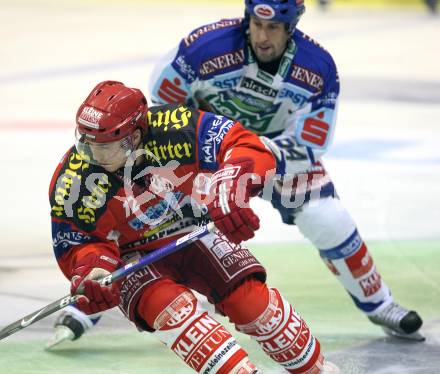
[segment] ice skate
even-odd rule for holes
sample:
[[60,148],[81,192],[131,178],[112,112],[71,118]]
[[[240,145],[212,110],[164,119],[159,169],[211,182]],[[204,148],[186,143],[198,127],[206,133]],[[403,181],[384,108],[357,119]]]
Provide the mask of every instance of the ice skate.
[[393,302],[385,308],[376,314],[367,316],[372,323],[382,326],[382,328],[388,335],[399,338],[417,341],[424,341],[425,337],[421,334],[419,330],[423,322],[419,315],[414,311],[409,311],[398,304]]
[[72,306],[68,306],[59,316],[56,321],[54,327],[54,334],[48,341],[44,349],[49,350],[58,345],[66,341],[71,341],[79,339],[85,332],[93,326],[92,319]]

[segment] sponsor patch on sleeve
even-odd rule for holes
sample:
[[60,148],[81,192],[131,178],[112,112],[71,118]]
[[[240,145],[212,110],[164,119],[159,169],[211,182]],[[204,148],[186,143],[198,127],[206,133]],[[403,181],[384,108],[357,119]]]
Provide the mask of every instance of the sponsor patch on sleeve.
[[335,110],[328,108],[323,108],[314,112],[312,112],[300,117],[297,122],[296,131],[296,138],[299,144],[316,149],[317,148],[324,150],[328,148],[331,139],[332,129],[334,125]]
[[81,245],[90,241],[91,237],[85,233],[76,229],[70,224],[66,222],[58,222],[52,221],[52,233],[53,247],[56,258],[58,259],[72,248],[76,246]]
[[228,131],[232,128],[235,122],[227,118],[220,115],[211,115],[205,114],[204,121],[204,125],[201,130],[199,136],[199,158],[202,169],[215,170],[218,168],[217,157],[223,140]]

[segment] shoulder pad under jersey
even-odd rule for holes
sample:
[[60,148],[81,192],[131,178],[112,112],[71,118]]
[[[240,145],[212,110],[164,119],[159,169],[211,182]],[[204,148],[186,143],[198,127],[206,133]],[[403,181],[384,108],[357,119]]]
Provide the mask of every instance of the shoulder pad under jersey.
[[[201,26],[197,28],[190,32],[187,36],[182,39],[182,43],[185,48],[200,48],[208,46],[217,40],[223,38],[227,38],[235,33],[243,33],[244,31],[242,27],[242,18],[234,18],[230,19],[222,19],[219,21]],[[222,46],[217,45],[218,48]]]
[[151,107],[147,113],[147,130],[143,140],[144,148],[147,152],[147,161],[156,165],[164,165],[168,162],[173,160],[177,161],[181,164],[191,164],[196,162],[196,142],[197,124],[200,114],[196,109],[178,104],[168,104],[164,105]]
[[[311,92],[318,94],[322,92],[324,85],[332,86],[338,78],[335,63],[330,53],[326,50],[312,38],[297,29],[294,33],[293,38],[297,48],[296,54],[292,63],[292,69],[287,80],[306,89]],[[327,81],[332,79],[332,83]]]
[[106,172],[103,168],[89,164],[77,152],[74,146],[62,160],[62,165],[58,168],[56,173],[53,177],[53,187],[50,193],[51,214],[53,217],[70,220],[79,228],[90,233],[95,230],[98,219],[103,215],[107,208],[107,202],[118,192],[121,182],[112,174]]
[[183,38],[180,44],[178,53],[172,67],[185,76],[186,71],[183,67],[189,64],[192,68],[197,78],[204,80],[208,79],[214,75],[232,70],[243,64],[244,60],[244,53],[246,42],[246,38],[240,17],[235,19],[224,19],[217,22],[200,27],[191,32],[187,37]]

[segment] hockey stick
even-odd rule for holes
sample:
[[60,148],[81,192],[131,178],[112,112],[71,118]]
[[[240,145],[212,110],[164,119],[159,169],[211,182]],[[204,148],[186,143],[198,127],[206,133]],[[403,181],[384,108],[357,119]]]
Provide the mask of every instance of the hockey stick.
[[[162,247],[141,257],[137,262],[129,263],[107,276],[100,280],[101,285],[106,286],[134,272],[139,269],[144,267],[198,240],[214,230],[215,228],[214,224],[211,222],[174,241],[169,243]],[[4,328],[0,332],[0,340],[15,333],[48,316],[64,308],[68,305],[77,301],[78,296],[68,295],[55,301],[41,309],[32,313],[17,321],[12,323]]]

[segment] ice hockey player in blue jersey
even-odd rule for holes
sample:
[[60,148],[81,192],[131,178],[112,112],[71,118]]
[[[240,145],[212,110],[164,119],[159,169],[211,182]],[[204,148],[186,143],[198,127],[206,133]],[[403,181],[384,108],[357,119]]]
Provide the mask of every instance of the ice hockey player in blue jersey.
[[[278,160],[277,172],[281,177],[273,181],[273,188],[268,188],[264,195],[280,213],[284,223],[297,226],[301,233],[318,249],[320,257],[346,290],[356,305],[372,322],[381,326],[388,335],[422,342],[424,338],[419,330],[423,321],[416,312],[408,310],[395,302],[388,287],[382,278],[353,220],[341,202],[321,159],[330,146],[335,128],[339,90],[339,80],[335,64],[330,54],[314,40],[295,27],[305,9],[303,0],[245,0],[245,18],[225,19],[197,28],[181,40],[178,46],[158,63],[151,79],[151,96],[154,103],[184,103],[238,120],[247,128],[259,134]],[[213,146],[218,139],[214,136],[205,138],[204,161],[208,163],[214,161]]]
[[[320,257],[342,284],[357,306],[372,322],[382,326],[387,333],[398,337],[419,340],[424,339],[419,330],[423,322],[416,312],[407,310],[394,301],[389,289],[379,273],[354,221],[341,203],[332,181],[324,168],[321,158],[330,146],[335,128],[339,90],[339,80],[335,64],[330,54],[312,38],[295,27],[305,9],[303,0],[245,0],[245,18],[223,20],[198,28],[182,39],[179,45],[158,63],[152,76],[151,93],[153,103],[183,102],[239,120],[245,126],[263,137],[278,159],[278,172],[285,177],[277,182],[270,200],[286,224],[296,225],[301,232],[319,251]],[[205,159],[211,160],[210,147],[206,147]],[[206,138],[206,145],[217,140]],[[296,204],[292,204],[292,195]]]

